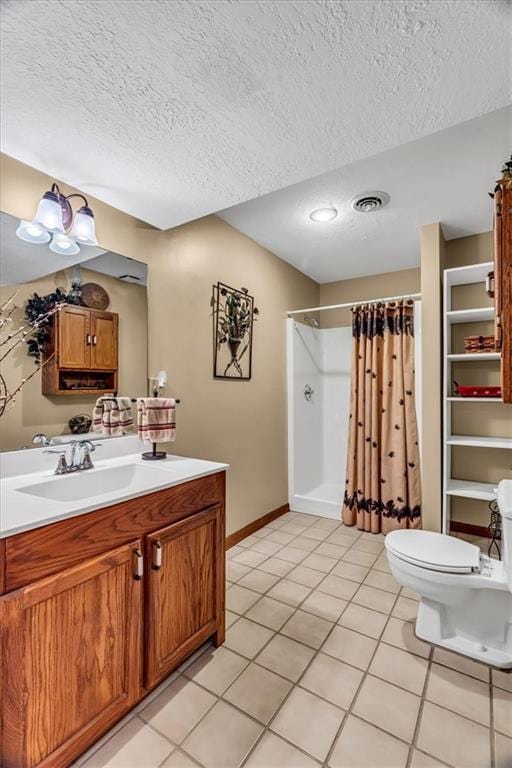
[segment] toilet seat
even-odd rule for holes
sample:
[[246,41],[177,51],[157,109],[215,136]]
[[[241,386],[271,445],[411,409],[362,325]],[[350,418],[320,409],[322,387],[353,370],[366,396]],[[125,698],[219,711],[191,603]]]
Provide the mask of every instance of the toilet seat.
[[468,574],[480,571],[480,550],[477,546],[451,536],[433,532],[420,530],[398,530],[388,533],[385,540],[386,549],[399,559],[421,568],[448,573]]

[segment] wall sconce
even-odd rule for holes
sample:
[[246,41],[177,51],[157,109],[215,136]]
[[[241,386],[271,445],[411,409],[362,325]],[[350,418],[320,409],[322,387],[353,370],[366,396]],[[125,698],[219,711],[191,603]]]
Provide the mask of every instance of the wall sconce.
[[[21,220],[16,233],[19,238],[29,243],[47,243],[51,241],[49,248],[54,252],[61,255],[75,255],[80,252],[79,244],[94,246],[98,245],[95,233],[95,222],[93,212],[89,206],[86,198],[81,193],[74,193],[66,196],[61,193],[57,184],[53,183],[51,189],[44,193],[38,205],[34,218],[30,221]],[[73,211],[69,200],[77,196],[82,199],[84,203],[73,216]],[[65,233],[71,227],[69,234]]]

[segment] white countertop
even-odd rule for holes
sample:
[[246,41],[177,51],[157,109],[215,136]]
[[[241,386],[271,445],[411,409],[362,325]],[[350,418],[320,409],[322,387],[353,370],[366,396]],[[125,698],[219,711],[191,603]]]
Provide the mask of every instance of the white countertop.
[[[53,472],[58,456],[46,454],[42,459],[40,449],[18,452],[19,456],[3,455],[0,488],[0,539],[105,507],[228,469],[227,464],[172,455],[161,461],[145,461],[141,459],[142,444],[133,443],[134,438],[128,438],[123,445],[115,440],[117,451],[110,446],[102,456],[99,449],[92,454],[94,469],[56,477]],[[75,496],[76,478],[88,488],[81,499],[56,499],[54,494]],[[124,485],[113,490],[104,488],[114,476]],[[45,489],[49,489],[50,497],[44,498]],[[26,470],[22,475],[18,470],[22,465]],[[50,467],[41,469],[42,462]],[[42,487],[43,495],[38,494]],[[29,471],[35,467],[38,471]],[[106,456],[113,453],[122,454]]]

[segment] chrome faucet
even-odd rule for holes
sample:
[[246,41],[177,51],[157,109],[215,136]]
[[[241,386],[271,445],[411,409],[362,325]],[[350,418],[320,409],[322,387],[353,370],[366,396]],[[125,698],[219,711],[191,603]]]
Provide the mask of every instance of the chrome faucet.
[[73,472],[86,470],[94,468],[90,453],[96,450],[100,444],[94,444],[88,440],[83,441],[73,441],[70,443],[71,453],[69,464],[67,461],[67,449],[61,450],[46,450],[45,453],[56,453],[59,457],[54,473],[57,475],[69,474]]
[[41,444],[45,446],[53,445],[54,443],[53,439],[48,437],[45,433],[38,433],[32,437],[32,443],[36,445]]

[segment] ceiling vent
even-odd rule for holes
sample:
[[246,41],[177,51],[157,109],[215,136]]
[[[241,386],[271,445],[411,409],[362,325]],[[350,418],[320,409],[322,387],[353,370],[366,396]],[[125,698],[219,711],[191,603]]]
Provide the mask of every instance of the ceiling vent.
[[358,195],[351,201],[351,207],[358,212],[366,213],[370,213],[378,210],[385,206],[389,203],[390,199],[389,195],[387,193],[378,191],[379,192],[369,192]]

